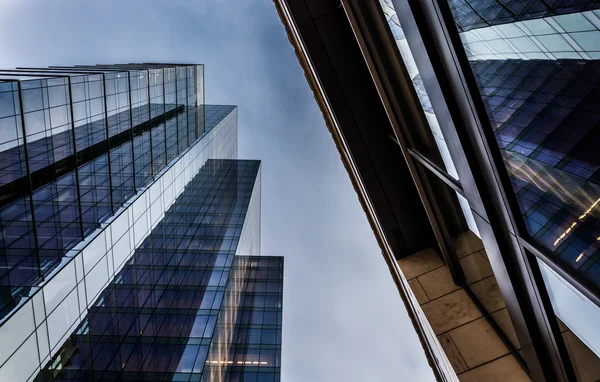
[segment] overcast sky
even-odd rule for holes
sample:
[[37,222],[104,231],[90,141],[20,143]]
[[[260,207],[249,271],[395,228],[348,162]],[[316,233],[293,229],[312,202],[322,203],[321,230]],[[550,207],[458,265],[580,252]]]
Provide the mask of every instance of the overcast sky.
[[424,381],[434,379],[365,216],[271,0],[101,1],[0,0],[0,67],[140,62],[192,62],[205,64],[207,103],[239,106],[239,158],[262,159],[262,249],[265,255],[285,255],[283,357],[282,380],[286,382],[331,381]]

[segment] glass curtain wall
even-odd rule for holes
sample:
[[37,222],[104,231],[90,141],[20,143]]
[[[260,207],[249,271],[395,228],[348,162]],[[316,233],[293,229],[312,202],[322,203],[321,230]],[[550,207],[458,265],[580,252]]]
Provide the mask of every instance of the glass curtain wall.
[[579,1],[550,6],[543,2],[531,2],[519,5],[494,1],[484,6],[481,2],[451,1],[450,6],[474,77],[484,104],[514,192],[529,238],[557,260],[577,273],[596,288],[600,285],[600,264],[596,263],[600,255],[600,205],[600,159],[596,148],[600,138],[599,129],[600,115],[596,107],[600,102],[600,18],[600,3]]
[[[65,255],[110,217],[141,188],[147,186],[161,170],[207,131],[204,121],[205,107],[195,103],[204,99],[202,86],[203,66],[160,66],[149,65],[130,65],[40,69],[36,72],[2,71],[2,77],[15,79],[0,82],[0,193],[0,319],[10,312],[28,291],[54,269]],[[211,110],[216,119],[225,110]],[[201,113],[201,133],[198,129],[198,117]],[[202,97],[196,97],[196,91],[202,92]]]
[[238,381],[243,375],[244,381],[279,381],[279,361],[281,345],[281,318],[283,263],[281,258],[259,257],[234,257],[254,184],[260,165],[260,161],[209,160],[189,184],[108,287],[100,294],[86,318],[72,334],[57,354],[36,377],[36,381],[113,380],[166,380],[191,381],[209,380]]
[[[556,2],[495,0],[489,1],[449,0],[449,8],[455,24],[446,27],[456,29],[462,46],[453,47],[468,61],[465,75],[474,79],[475,87],[472,96],[480,99],[487,115],[482,128],[491,130],[493,150],[498,150],[503,162],[495,164],[501,172],[506,171],[510,182],[503,186],[510,202],[514,202],[517,234],[531,251],[524,261],[534,261],[541,271],[541,280],[536,287],[547,290],[553,311],[545,314],[557,314],[559,327],[550,334],[565,345],[578,381],[598,381],[600,366],[600,340],[593,325],[600,317],[600,309],[597,303],[600,275],[598,260],[600,253],[600,195],[597,172],[600,168],[600,158],[595,147],[599,137],[600,114],[596,111],[600,100],[600,44],[600,3],[587,1],[560,1]],[[460,261],[468,281],[470,264],[466,266]],[[484,262],[479,261],[478,269],[485,273]],[[570,360],[562,357],[560,362],[568,364]],[[520,345],[511,340],[516,348]]]

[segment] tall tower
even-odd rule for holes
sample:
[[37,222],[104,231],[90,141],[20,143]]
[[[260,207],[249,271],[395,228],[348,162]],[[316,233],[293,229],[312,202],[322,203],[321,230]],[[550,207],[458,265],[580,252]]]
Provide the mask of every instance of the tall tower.
[[260,252],[260,161],[237,161],[237,106],[205,105],[203,65],[165,64],[130,64],[20,69],[0,72],[0,115],[3,171],[0,177],[0,227],[2,231],[0,336],[4,345],[0,353],[0,379],[48,381],[92,380],[140,380],[225,381],[243,380],[279,381],[280,360],[283,258],[257,256]]

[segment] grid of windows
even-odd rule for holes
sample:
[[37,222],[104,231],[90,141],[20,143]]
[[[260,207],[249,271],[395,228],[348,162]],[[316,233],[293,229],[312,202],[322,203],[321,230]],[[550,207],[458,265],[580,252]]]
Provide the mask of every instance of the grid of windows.
[[[141,70],[130,71],[130,78],[132,122],[132,126],[139,126],[148,121],[150,117],[149,112],[148,77],[147,71]],[[135,183],[136,187],[141,187],[148,184],[152,180],[151,157],[150,132],[142,129],[133,129],[133,143],[134,157]]]
[[15,184],[19,179],[23,179],[28,173],[20,107],[19,86],[18,82],[1,82],[0,87],[0,128],[2,132],[0,139],[0,186],[2,191],[0,196],[3,203],[11,196],[18,193],[18,189],[27,187],[28,195],[18,199],[0,210],[1,245],[5,252],[0,258],[0,300],[7,309],[14,307],[19,301],[12,297],[21,293],[22,289],[13,288],[12,285],[29,285],[36,277],[35,266],[37,262],[35,254],[36,246],[36,236],[32,216],[32,203],[29,184]]
[[[557,269],[569,275],[575,275],[573,285],[557,274],[543,261],[538,261],[544,280],[544,286],[556,314],[563,323],[562,336],[579,380],[596,380],[600,339],[594,324],[600,316],[599,307],[580,291],[585,290],[596,296],[600,281],[600,161],[597,148],[600,141],[598,105],[600,101],[600,3],[587,1],[483,1],[455,0],[450,2],[451,10],[460,33],[461,40],[511,183],[526,232],[519,232],[525,241],[541,252],[538,259],[548,256],[556,260]],[[585,356],[588,361],[581,363],[577,360]]]
[[158,129],[152,129],[151,133],[152,151],[152,156],[153,172],[157,173],[166,166],[166,141],[165,118],[161,118],[165,111],[164,94],[164,88],[163,84],[164,78],[164,72],[162,68],[160,69],[149,69],[150,89],[150,119],[156,118],[159,125]]
[[235,256],[225,294],[206,361],[205,371],[202,381],[219,380],[225,382],[276,382],[280,381],[282,323],[283,257]]
[[547,60],[570,59],[600,59],[600,10],[594,10],[580,13],[576,13],[522,21],[517,23],[504,24],[466,31],[460,34],[461,40],[469,60],[510,59],[538,59]]
[[131,144],[120,144],[119,138],[125,132],[126,139],[131,140],[131,128],[129,96],[129,84],[127,72],[110,72],[103,74],[104,78],[106,111],[106,121],[108,132],[108,145],[110,149],[109,158],[113,208],[121,205],[135,193],[133,181],[134,172],[133,174],[132,148]]
[[600,114],[597,109],[600,99],[600,61],[550,60],[491,60],[470,62],[483,98],[498,144],[501,149],[529,234],[541,245],[596,284],[600,286],[600,265],[597,261],[600,254],[600,221],[596,208],[600,199],[600,164],[596,153],[600,138],[597,127],[600,123]]
[[[71,78],[72,100],[74,120],[75,144],[77,155],[77,167],[83,230],[85,236],[93,231],[99,223],[105,221],[112,213],[111,190],[108,161],[108,156],[106,152],[107,136],[103,99],[104,91],[102,84],[102,74],[75,76]],[[96,152],[93,156],[85,155],[89,152]],[[103,147],[105,150],[96,150]]]
[[466,31],[472,29],[485,27],[493,25],[512,23],[519,21],[591,10],[600,8],[600,3],[594,0],[557,0],[551,1],[529,0],[449,0],[449,4],[456,24],[459,31]]
[[[187,131],[196,131],[198,108],[194,91],[197,78],[196,71],[200,66],[159,67],[155,65],[125,65],[105,67],[83,67],[43,69],[38,77],[0,82],[0,156],[2,160],[0,172],[0,292],[0,318],[4,317],[28,291],[57,266],[64,255],[105,221],[141,188],[147,186],[161,169],[201,136],[196,134],[189,140]],[[207,109],[213,114],[209,130],[233,108],[221,106]],[[186,94],[180,97],[189,101],[178,104],[175,74],[178,68]],[[4,76],[11,77],[10,71],[2,71]],[[181,130],[185,140],[177,139]],[[186,118],[191,113],[195,119]]]
[[[231,317],[226,311],[237,310],[245,320],[240,327],[246,330],[250,327],[261,329],[246,346],[256,350],[265,347],[263,364],[273,382],[275,375],[274,365],[279,360],[281,329],[282,260],[277,258],[234,257],[260,163],[256,161],[209,160],[189,184],[108,287],[102,292],[83,321],[56,355],[36,377],[36,381],[105,380],[200,380],[204,369],[219,342],[217,337],[225,317]],[[237,291],[237,298],[232,298],[232,291]],[[238,301],[239,309],[231,304]],[[243,381],[257,381],[256,377]],[[254,321],[248,322],[251,313]],[[260,326],[257,318],[260,311]]]

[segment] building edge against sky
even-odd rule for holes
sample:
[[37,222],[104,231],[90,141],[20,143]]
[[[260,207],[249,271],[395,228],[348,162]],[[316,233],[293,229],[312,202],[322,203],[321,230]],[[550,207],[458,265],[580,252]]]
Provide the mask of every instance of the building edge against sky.
[[[0,71],[2,109],[3,151],[13,153],[12,167],[5,166],[0,186],[6,191],[2,196],[4,260],[2,290],[2,318],[0,329],[3,346],[0,352],[0,376],[17,380],[33,378],[41,367],[64,356],[61,346],[84,321],[106,289],[122,282],[121,275],[140,246],[146,246],[153,229],[160,227],[167,211],[173,210],[188,185],[212,159],[237,159],[237,107],[204,105],[204,73],[202,65],[146,64],[37,68]],[[238,228],[222,229],[223,238],[219,239],[219,225],[209,232],[218,236],[212,242],[227,243],[236,255],[260,255],[260,170],[258,166],[247,192],[251,196],[244,201],[242,222],[234,216]],[[260,310],[266,305],[255,306],[246,295],[255,296],[254,284],[267,288],[267,266],[257,257],[256,261],[236,262],[238,299],[229,300],[229,327],[236,329],[238,320],[247,320],[248,312],[240,308],[239,317],[231,312],[233,301]],[[281,281],[268,291],[275,293],[275,307],[262,315],[272,320],[265,333],[275,330],[269,352],[279,365],[281,342]],[[43,209],[54,204],[51,229],[56,238],[49,252],[42,245],[48,242]],[[34,277],[20,278],[22,265],[15,256],[38,259]],[[246,367],[273,366],[275,361],[264,361],[256,351],[256,359],[238,361]],[[26,227],[29,240],[8,240]],[[257,276],[251,267],[265,267],[264,276]],[[218,373],[230,377],[230,370],[221,366]],[[24,183],[24,194],[14,186],[15,182]],[[256,348],[252,341],[240,341],[248,348]],[[268,375],[278,380],[278,366]],[[272,276],[278,281],[282,273],[282,267]],[[225,192],[230,198],[238,192],[234,189]],[[196,367],[187,378],[199,375]],[[203,252],[196,255],[217,259]],[[15,213],[14,204],[24,211]]]
[[598,172],[600,160],[597,152],[600,92],[599,51],[600,3],[581,0],[565,2],[460,0],[429,2],[406,0],[274,0],[275,5],[372,226],[437,380],[488,380],[565,380],[594,381],[600,379],[600,343],[595,324],[600,313],[599,264]]

